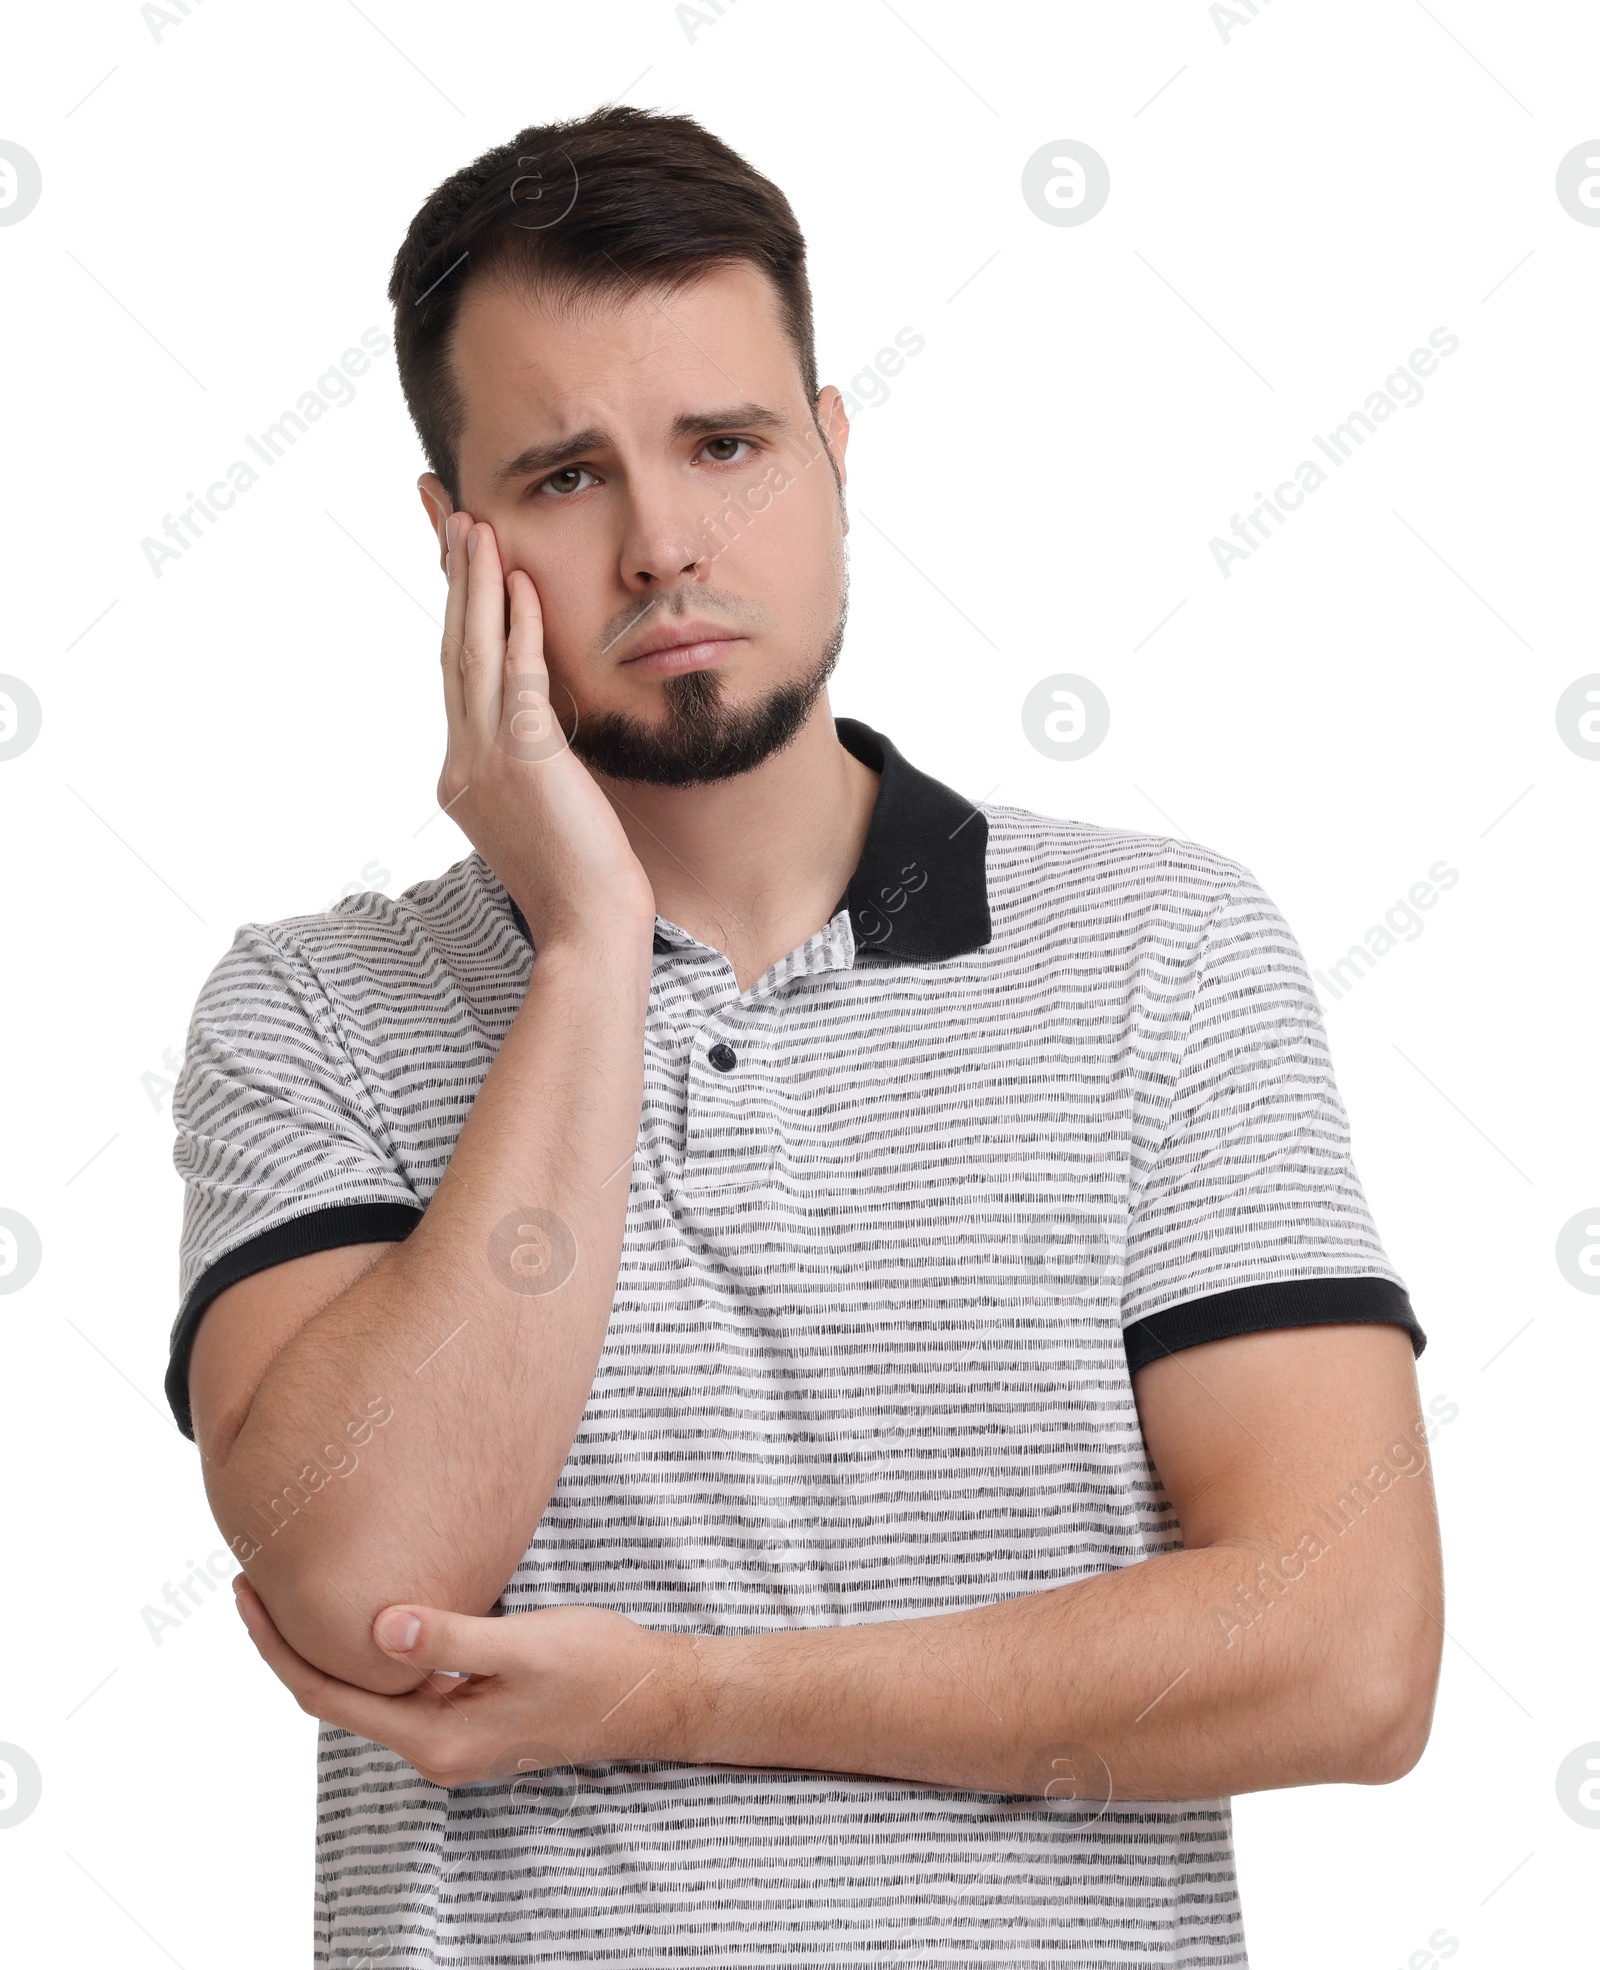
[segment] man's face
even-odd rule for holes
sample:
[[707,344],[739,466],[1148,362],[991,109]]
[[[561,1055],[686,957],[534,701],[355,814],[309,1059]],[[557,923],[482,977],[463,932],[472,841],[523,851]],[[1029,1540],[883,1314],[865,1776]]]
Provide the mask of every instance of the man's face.
[[[560,308],[484,280],[466,292],[451,348],[467,411],[458,464],[463,509],[492,524],[505,567],[526,569],[540,594],[553,706],[565,725],[577,709],[576,752],[612,776],[686,785],[747,770],[797,731],[819,694],[842,639],[845,596],[843,461],[847,427],[838,391],[824,388],[816,408],[839,478],[817,431],[771,285],[754,266],[738,262],[670,295],[643,291],[623,302]],[[693,648],[639,656],[649,640],[679,639],[698,623],[713,633]],[[429,474],[423,488],[439,526],[450,509],[442,484]]]

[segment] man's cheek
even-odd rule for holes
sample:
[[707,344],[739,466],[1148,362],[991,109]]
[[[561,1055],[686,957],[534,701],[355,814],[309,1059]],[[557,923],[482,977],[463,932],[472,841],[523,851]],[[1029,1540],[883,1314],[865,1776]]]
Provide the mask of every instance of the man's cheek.
[[521,555],[511,546],[501,546],[507,587],[507,624],[510,629],[511,573],[519,571],[527,575],[535,590],[544,643],[549,648],[572,642],[572,626],[584,613],[574,605],[574,595],[594,597],[601,587],[599,571],[578,565],[575,559],[555,561],[547,553]]

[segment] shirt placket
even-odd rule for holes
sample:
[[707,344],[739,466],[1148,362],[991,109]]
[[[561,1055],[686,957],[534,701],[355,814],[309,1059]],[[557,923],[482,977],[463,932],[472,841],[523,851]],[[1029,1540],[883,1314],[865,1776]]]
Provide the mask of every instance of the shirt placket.
[[780,1146],[782,1091],[775,1081],[772,1055],[785,1004],[804,979],[854,963],[854,940],[844,911],[772,967],[740,995],[731,963],[673,926],[664,926],[667,936],[687,940],[687,951],[703,954],[704,969],[689,986],[698,1019],[691,1032],[685,1060],[683,1190],[690,1198],[730,1197],[764,1186]]

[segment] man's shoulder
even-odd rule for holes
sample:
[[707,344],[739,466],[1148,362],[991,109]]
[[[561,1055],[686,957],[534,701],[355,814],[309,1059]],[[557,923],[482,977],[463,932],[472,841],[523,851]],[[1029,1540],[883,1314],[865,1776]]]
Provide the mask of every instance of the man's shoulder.
[[417,981],[439,967],[465,981],[485,962],[502,968],[506,957],[526,947],[513,919],[509,896],[476,850],[436,876],[424,878],[393,896],[375,888],[345,895],[329,908],[239,924],[231,949],[215,968],[219,981],[243,963],[272,970],[303,968],[314,976],[331,999],[357,994],[369,983]]
[[1246,865],[1212,847],[1183,836],[1043,814],[1013,805],[986,806],[989,829],[988,867],[991,890],[995,901],[1022,906],[1049,893],[1059,902],[1075,895],[1117,909],[1168,899],[1186,915],[1197,910],[1208,916],[1231,890],[1251,877]]

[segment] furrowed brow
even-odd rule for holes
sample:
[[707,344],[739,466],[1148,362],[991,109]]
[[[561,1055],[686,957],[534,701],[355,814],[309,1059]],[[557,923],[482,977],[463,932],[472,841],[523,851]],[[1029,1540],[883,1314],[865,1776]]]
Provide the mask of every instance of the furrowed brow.
[[567,438],[529,446],[497,469],[492,482],[497,488],[520,478],[555,471],[586,454],[606,449],[610,441],[606,433],[597,427],[590,427]]
[[714,435],[739,427],[767,430],[786,428],[789,418],[780,411],[753,401],[746,402],[705,412],[685,413],[674,420],[672,435],[677,438]]
[[[606,451],[613,441],[600,427],[590,427],[563,439],[529,446],[497,469],[492,482],[498,487],[531,476],[551,473],[589,454]],[[674,439],[721,434],[740,426],[746,429],[773,430],[786,428],[790,422],[784,412],[751,401],[703,412],[685,413],[674,420],[670,434]]]

